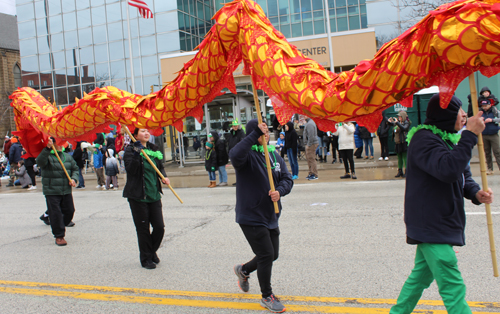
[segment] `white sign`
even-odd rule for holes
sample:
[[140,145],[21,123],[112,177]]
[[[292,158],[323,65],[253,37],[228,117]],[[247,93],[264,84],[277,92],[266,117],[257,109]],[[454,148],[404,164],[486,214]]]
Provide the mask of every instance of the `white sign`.
[[193,119],[195,120],[195,130],[202,130],[202,126],[198,121],[197,119]]
[[402,106],[400,103],[397,103],[397,104],[393,106],[395,112],[403,111],[407,111],[407,107]]

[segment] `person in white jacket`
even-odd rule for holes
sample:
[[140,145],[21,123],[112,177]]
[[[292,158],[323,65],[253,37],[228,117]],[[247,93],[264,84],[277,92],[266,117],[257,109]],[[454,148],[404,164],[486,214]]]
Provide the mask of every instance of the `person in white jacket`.
[[345,169],[345,175],[341,176],[340,179],[345,179],[349,178],[356,179],[353,155],[354,150],[355,146],[354,139],[355,124],[349,122],[345,123],[339,123],[336,125],[337,131],[332,134],[338,136],[339,154],[343,161]]

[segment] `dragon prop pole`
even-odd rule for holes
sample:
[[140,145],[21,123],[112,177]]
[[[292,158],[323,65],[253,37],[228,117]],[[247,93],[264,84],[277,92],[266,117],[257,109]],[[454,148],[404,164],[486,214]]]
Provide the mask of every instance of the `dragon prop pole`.
[[[490,248],[492,260],[493,268],[493,273],[494,277],[498,277],[499,275],[497,262],[493,228],[492,216],[491,212],[491,208],[490,204],[485,204],[487,223],[489,238]],[[482,183],[482,187],[484,191],[488,191],[488,183],[486,173],[486,166],[483,139],[481,132],[478,136],[478,148],[480,164],[480,168]],[[476,84],[474,74],[469,75],[469,82],[471,93],[471,97],[473,112],[474,115],[477,115],[478,111],[478,99],[477,95]]]
[[60,157],[55,148],[56,147],[52,147],[56,157],[57,157],[58,160],[62,167],[62,168],[64,171],[70,183],[71,183],[72,180],[67,171]]
[[[275,188],[271,169],[269,153],[267,147],[267,143],[266,139],[265,134],[261,136],[264,153],[266,162],[266,166],[268,175],[269,182],[272,193],[273,192],[275,191]],[[255,87],[255,84],[252,84],[253,90],[254,101],[257,113],[258,121],[259,124],[263,123],[263,121],[260,108],[260,104],[258,98],[257,91]],[[277,215],[279,212],[278,202],[273,202],[274,206],[274,210]]]
[[[141,152],[150,164],[155,170],[162,180],[165,180],[165,177],[163,175],[156,166],[146,153],[145,153],[143,149],[141,149]],[[183,202],[181,198],[179,196],[174,190],[171,186],[170,184],[168,185],[167,185],[172,192],[177,198],[180,202],[182,205],[183,203]],[[133,135],[131,133],[127,126],[124,127],[124,128],[129,136],[133,142],[136,142],[137,141]]]

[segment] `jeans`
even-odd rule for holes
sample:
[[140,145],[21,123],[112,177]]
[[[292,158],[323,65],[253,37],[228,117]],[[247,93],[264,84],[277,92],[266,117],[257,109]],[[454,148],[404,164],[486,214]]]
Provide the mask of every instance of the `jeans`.
[[457,259],[452,246],[447,244],[437,244],[423,243],[417,245],[415,261],[415,265],[410,275],[404,285],[397,300],[397,304],[392,307],[390,311],[391,314],[402,314],[411,313],[422,295],[424,289],[428,288],[435,278],[441,296],[448,313],[472,313],[465,299],[466,288],[457,265]]
[[219,166],[218,171],[219,169],[219,181],[220,183],[225,182],[227,182],[227,176],[226,165],[222,165],[224,166]]
[[212,181],[216,181],[216,172],[214,171],[208,171],[209,176],[209,180]]
[[263,226],[256,226],[240,225],[243,232],[255,255],[255,257],[250,261],[242,266],[242,271],[247,274],[257,270],[257,275],[263,298],[269,297],[272,293],[271,282],[272,267],[273,263],[279,256],[279,228],[273,229],[269,229]]
[[75,210],[73,200],[72,193],[64,195],[45,195],[52,232],[55,238],[61,237],[65,237],[65,226],[71,222],[73,218]]
[[288,148],[290,149],[287,149],[287,153],[290,165],[291,171],[293,176],[298,176],[299,171],[299,167],[297,157],[298,156],[297,151],[294,152],[292,148]]
[[[318,140],[318,146],[316,150],[316,154],[320,156],[321,157],[323,156],[323,152],[324,150],[326,151],[326,145],[325,141],[324,141],[322,136],[317,136]],[[324,153],[326,154],[326,152]]]
[[[129,198],[128,199],[137,233],[141,265],[144,266],[147,261],[151,261],[161,244],[165,232],[165,228],[162,211],[162,205],[161,200],[150,203],[137,201]],[[150,224],[152,228],[152,232],[150,232]]]
[[[373,138],[369,138],[367,139],[363,139],[363,141],[365,149],[365,156],[373,156],[374,155],[373,150],[374,152],[373,143]],[[369,155],[369,151],[370,151],[370,155]]]
[[79,182],[78,186],[81,187],[85,187],[85,183],[84,178],[82,172],[83,168],[79,168]]

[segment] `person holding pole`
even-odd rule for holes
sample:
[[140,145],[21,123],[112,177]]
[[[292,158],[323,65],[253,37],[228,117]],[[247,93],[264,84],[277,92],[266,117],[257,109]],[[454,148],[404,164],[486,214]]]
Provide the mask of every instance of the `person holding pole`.
[[[476,205],[483,203],[490,204],[493,200],[493,192],[489,189],[483,192],[479,186],[471,177],[469,162],[472,156],[472,150],[485,126],[481,112],[467,120],[467,114],[463,111],[461,101],[453,96],[446,110],[441,108],[439,93],[430,98],[424,124],[412,129],[408,135],[408,158],[405,197],[404,219],[406,226],[407,244],[416,245],[415,265],[401,291],[396,304],[390,310],[391,314],[411,313],[419,300],[424,289],[428,288],[435,278],[441,296],[448,313],[472,313],[465,299],[466,288],[457,265],[457,259],[452,246],[465,246],[465,224],[464,197],[471,200]],[[460,135],[456,133],[467,123],[466,129]]]
[[[137,141],[127,147],[124,154],[123,158],[127,175],[127,181],[123,191],[123,197],[127,198],[129,203],[137,233],[141,266],[147,269],[154,269],[160,261],[156,253],[163,239],[165,228],[162,210],[161,195],[163,193],[161,183],[170,185],[170,181],[166,176],[162,161],[163,157],[157,146],[149,142],[150,134],[148,129],[143,129],[135,128],[133,135]],[[146,160],[148,156],[164,176],[164,179],[160,178],[153,166]],[[148,155],[144,156],[141,150]],[[150,233],[150,224],[153,229]]]
[[42,176],[43,194],[45,195],[52,232],[55,238],[55,245],[62,246],[68,245],[65,239],[65,226],[69,225],[73,218],[75,210],[72,194],[72,188],[77,186],[79,175],[79,168],[72,156],[64,152],[64,148],[56,144],[55,138],[50,137],[46,146],[36,159],[36,163],[42,169]]
[[[269,141],[269,131],[265,123],[258,124],[257,118],[249,121],[246,127],[246,137],[231,150],[230,155],[236,174],[236,221],[240,226],[255,255],[253,259],[245,264],[239,264],[234,267],[240,289],[245,292],[249,292],[249,284],[248,280],[250,273],[256,270],[262,295],[261,306],[275,313],[285,312],[285,308],[273,293],[271,286],[271,275],[273,263],[279,256],[279,236],[280,232],[278,222],[281,212],[280,198],[290,193],[293,186],[293,181],[284,161],[275,150],[275,146],[268,146],[269,155],[271,161],[272,177],[275,187],[275,192],[271,191],[264,152],[262,135],[266,135],[264,140]],[[278,202],[279,212],[275,213],[273,202]]]

